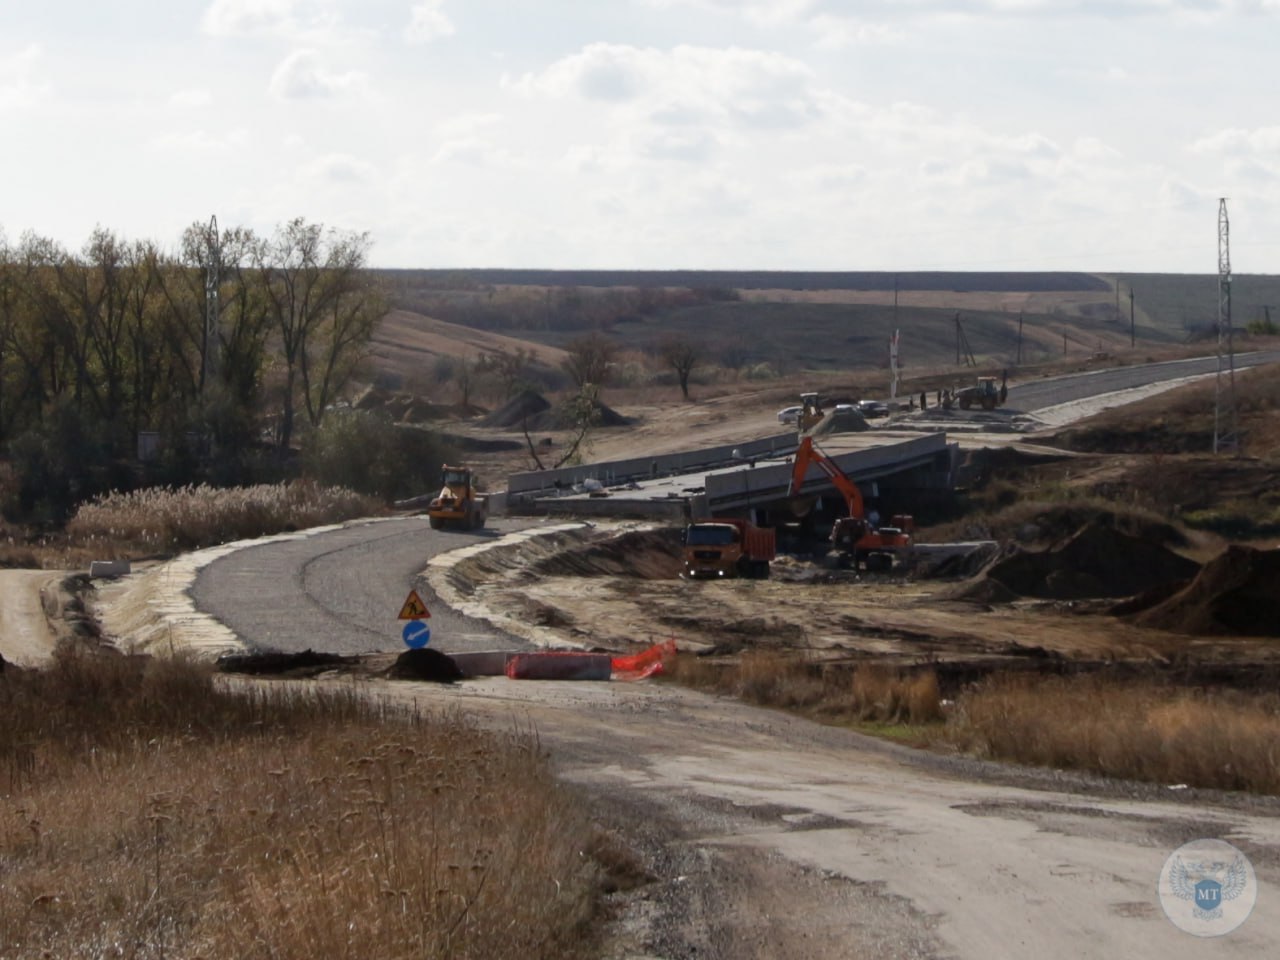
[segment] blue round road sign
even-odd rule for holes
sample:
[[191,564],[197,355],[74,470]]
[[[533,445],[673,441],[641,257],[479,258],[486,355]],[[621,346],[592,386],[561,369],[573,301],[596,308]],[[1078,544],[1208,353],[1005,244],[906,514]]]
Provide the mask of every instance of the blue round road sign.
[[430,628],[426,623],[420,620],[412,620],[405,624],[402,632],[402,636],[405,643],[410,649],[420,649],[428,645],[430,638]]

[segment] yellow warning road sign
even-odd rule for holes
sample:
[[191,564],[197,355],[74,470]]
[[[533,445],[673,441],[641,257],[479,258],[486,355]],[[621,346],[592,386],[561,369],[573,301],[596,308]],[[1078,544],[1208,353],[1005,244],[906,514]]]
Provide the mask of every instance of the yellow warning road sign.
[[418,594],[416,590],[411,590],[400,611],[398,619],[403,620],[413,620],[429,618],[430,614],[426,606]]

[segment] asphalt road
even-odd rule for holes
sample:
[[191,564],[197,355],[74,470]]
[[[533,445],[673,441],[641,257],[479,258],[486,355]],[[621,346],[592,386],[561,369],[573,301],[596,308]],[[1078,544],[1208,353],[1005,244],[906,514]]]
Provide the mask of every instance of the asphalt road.
[[[1109,368],[1082,374],[1075,374],[1010,386],[1005,411],[1031,413],[1037,410],[1116,391],[1137,388],[1164,381],[1214,373],[1217,369],[1216,356],[1133,366]],[[1237,370],[1268,363],[1280,362],[1280,350],[1235,355],[1235,366]]]
[[248,547],[218,559],[201,570],[190,592],[197,608],[223,622],[253,649],[293,652],[311,649],[343,654],[404,651],[398,616],[410,589],[416,589],[430,610],[431,645],[448,652],[484,649],[527,649],[528,643],[471,621],[440,604],[420,575],[431,556],[528,527],[529,521],[492,519],[485,530],[475,533],[431,530],[424,516],[351,525],[318,535]]

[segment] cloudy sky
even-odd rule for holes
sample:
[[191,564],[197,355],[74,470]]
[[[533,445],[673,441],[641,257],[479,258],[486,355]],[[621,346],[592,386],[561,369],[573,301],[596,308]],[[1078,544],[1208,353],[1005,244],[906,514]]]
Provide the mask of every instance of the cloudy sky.
[[1228,196],[1235,272],[1280,273],[1280,0],[351,0],[0,0],[0,227],[12,244],[28,229],[78,249],[96,225],[170,245],[190,222],[209,219],[264,230],[295,216],[372,234],[375,265],[407,267],[1066,270],[1215,272],[1219,197]]

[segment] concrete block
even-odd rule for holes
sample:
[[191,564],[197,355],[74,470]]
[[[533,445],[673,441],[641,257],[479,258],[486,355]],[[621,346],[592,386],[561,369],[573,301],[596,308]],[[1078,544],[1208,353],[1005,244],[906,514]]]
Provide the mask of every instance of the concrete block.
[[108,561],[92,561],[90,565],[89,574],[91,578],[112,578],[127,575],[131,572],[131,563],[127,560],[112,560]]
[[508,651],[482,651],[478,652],[465,652],[448,654],[465,676],[505,676],[508,660],[515,654]]

